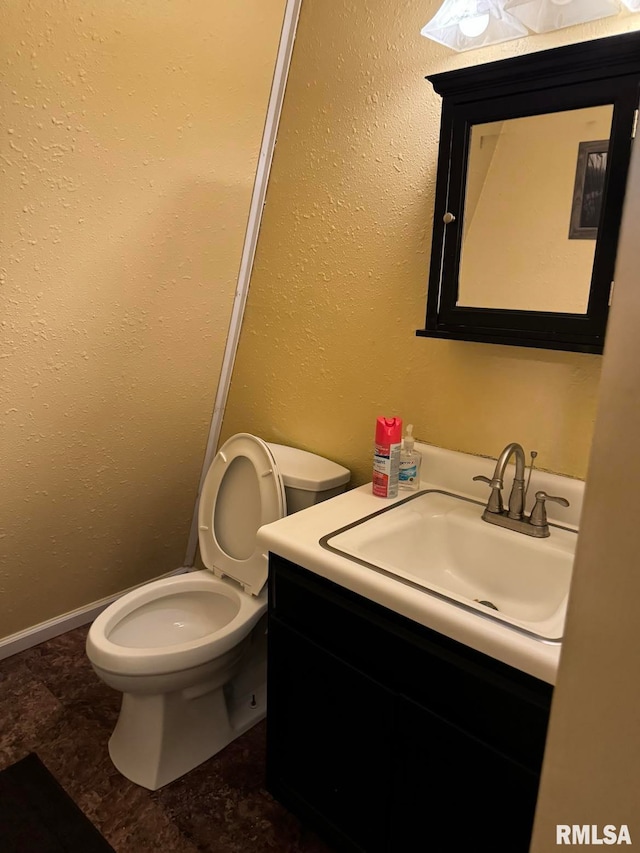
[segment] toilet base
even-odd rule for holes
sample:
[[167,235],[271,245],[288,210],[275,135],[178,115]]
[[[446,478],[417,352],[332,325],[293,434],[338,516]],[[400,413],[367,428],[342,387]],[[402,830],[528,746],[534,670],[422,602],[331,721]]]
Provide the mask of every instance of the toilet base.
[[120,773],[131,781],[150,790],[155,790],[177,779],[214,755],[266,716],[266,680],[253,690],[239,695],[232,682],[225,688],[219,688],[198,696],[189,695],[190,690],[158,695],[123,694],[120,716],[109,742],[109,753],[113,763]]

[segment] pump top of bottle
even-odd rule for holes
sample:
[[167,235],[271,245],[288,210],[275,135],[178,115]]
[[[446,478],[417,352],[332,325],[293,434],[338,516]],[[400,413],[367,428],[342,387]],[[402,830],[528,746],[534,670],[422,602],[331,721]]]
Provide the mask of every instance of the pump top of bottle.
[[407,425],[403,445],[406,452],[412,452],[414,448],[413,425]]

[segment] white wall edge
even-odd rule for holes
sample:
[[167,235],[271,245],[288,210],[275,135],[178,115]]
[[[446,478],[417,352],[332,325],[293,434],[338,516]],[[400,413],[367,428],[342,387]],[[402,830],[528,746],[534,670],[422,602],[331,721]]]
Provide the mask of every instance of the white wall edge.
[[237,284],[209,434],[195,505],[184,564],[189,567],[194,565],[198,542],[198,531],[197,516],[199,499],[204,480],[217,448],[235,360],[257,244],[263,209],[265,202],[269,175],[274,152],[279,121],[282,107],[302,0],[287,0],[262,138]]
[[[38,624],[32,627],[0,639],[0,660],[2,660],[83,625],[90,623],[108,606],[123,595],[152,581],[150,580],[118,593],[91,603],[62,615]],[[159,580],[163,578],[181,574],[189,571],[189,567],[181,567],[152,580]]]

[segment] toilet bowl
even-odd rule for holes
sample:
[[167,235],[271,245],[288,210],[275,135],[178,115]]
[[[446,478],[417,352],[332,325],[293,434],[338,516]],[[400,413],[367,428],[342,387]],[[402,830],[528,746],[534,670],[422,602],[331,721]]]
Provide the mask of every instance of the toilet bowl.
[[86,651],[95,672],[108,685],[124,694],[119,718],[109,742],[109,754],[116,768],[133,782],[155,791],[214,755],[266,715],[266,658],[267,556],[255,547],[258,527],[344,491],[350,471],[317,455],[281,445],[268,444],[244,432],[232,437],[220,448],[207,473],[200,498],[198,514],[200,551],[206,569],[153,581],[124,595],[98,615],[88,633]]

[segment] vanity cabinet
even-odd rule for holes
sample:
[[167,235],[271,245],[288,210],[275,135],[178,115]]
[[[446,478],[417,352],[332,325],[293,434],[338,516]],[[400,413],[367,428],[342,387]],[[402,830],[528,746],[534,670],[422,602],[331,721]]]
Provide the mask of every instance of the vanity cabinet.
[[269,585],[267,759],[267,788],[277,800],[324,836],[336,850],[372,853],[415,851],[442,853],[488,848],[497,853],[528,852],[553,687],[447,638],[316,575],[276,555],[271,555]]

